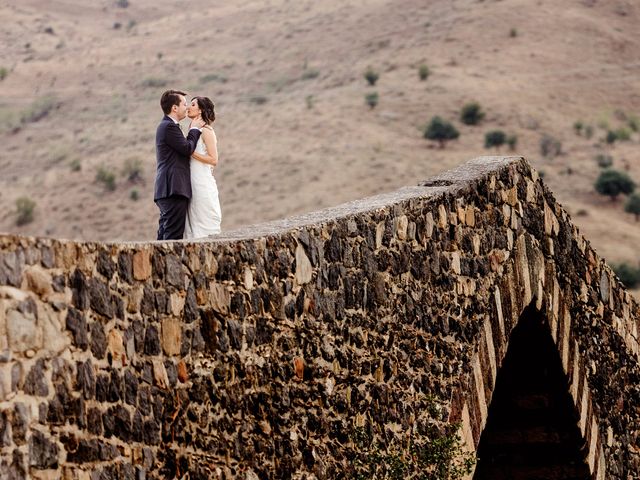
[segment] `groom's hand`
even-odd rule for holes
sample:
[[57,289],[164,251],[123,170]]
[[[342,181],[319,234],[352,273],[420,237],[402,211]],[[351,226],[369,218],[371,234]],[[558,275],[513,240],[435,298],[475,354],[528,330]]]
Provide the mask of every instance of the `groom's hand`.
[[201,129],[205,124],[205,123],[201,117],[200,117],[193,120],[190,126],[190,128],[196,128]]

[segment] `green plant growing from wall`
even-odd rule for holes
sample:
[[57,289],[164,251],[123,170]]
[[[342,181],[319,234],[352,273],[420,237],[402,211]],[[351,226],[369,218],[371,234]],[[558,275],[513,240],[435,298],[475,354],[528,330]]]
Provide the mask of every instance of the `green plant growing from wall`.
[[374,437],[370,428],[362,427],[353,429],[351,439],[354,449],[352,467],[349,478],[361,480],[379,479],[392,480],[460,480],[471,473],[475,462],[473,454],[465,450],[459,435],[460,425],[446,425],[445,431],[439,431],[435,425],[430,425],[422,435],[409,437],[402,446],[396,441],[385,447]]

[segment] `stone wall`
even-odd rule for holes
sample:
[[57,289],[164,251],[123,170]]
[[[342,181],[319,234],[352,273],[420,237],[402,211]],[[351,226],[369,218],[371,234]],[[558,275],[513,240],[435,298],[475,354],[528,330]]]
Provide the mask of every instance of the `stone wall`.
[[464,441],[471,452],[478,446],[495,380],[511,331],[524,308],[533,303],[546,317],[566,371],[593,478],[640,478],[640,402],[637,330],[640,308],[577,230],[529,165],[521,158],[482,157],[417,186],[308,215],[234,231],[213,241],[121,244],[100,244],[6,236],[0,237],[0,470],[3,478],[123,479],[186,478],[350,478],[355,447],[352,436],[354,429],[365,428],[382,446],[460,421]]

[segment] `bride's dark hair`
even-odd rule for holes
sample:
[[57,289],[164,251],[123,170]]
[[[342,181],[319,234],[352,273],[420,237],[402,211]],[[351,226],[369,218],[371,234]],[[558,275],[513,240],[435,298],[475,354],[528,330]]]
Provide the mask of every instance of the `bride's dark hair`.
[[211,125],[215,120],[215,107],[212,101],[207,97],[203,97],[197,96],[195,98],[199,107],[201,111],[201,115],[206,124]]

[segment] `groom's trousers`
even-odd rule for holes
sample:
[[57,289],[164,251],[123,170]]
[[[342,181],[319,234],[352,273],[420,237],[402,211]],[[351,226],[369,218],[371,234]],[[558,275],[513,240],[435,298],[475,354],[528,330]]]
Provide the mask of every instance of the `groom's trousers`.
[[167,198],[157,199],[156,203],[160,210],[159,226],[157,236],[157,240],[179,240],[183,238],[185,224],[189,201],[189,198],[179,195],[175,195]]

